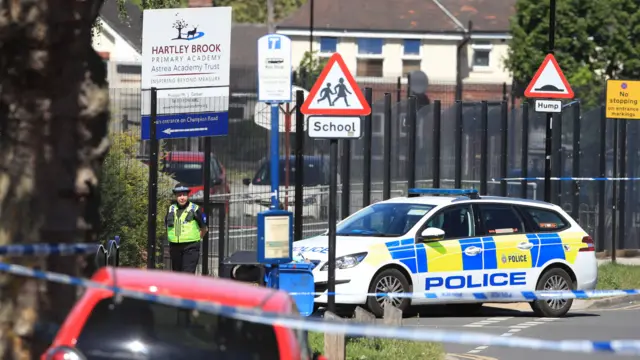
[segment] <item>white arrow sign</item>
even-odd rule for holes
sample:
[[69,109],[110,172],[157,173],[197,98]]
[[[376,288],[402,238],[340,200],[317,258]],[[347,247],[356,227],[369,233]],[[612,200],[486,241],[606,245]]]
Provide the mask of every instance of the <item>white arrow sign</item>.
[[209,129],[205,127],[203,128],[195,128],[177,129],[173,129],[169,128],[162,131],[164,133],[169,134],[181,132],[188,132],[205,131]]

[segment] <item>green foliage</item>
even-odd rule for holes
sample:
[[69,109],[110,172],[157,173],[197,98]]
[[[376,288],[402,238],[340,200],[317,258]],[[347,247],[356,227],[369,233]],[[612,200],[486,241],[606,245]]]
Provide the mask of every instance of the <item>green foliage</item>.
[[315,83],[323,69],[326,65],[328,61],[328,58],[321,58],[317,56],[317,50],[312,53],[306,51],[303,56],[303,57],[298,66],[297,71],[296,85],[309,89]]
[[[636,0],[557,0],[555,55],[563,71],[576,94],[587,108],[594,106],[602,101],[605,78],[621,78],[636,79],[640,78],[640,42],[635,41],[640,34],[640,7]],[[518,0],[516,4],[516,13],[511,22],[512,39],[505,65],[513,74],[515,81],[520,84],[527,84],[541,63],[548,50],[549,16],[549,0]]]
[[[177,8],[186,7],[188,3],[188,0],[129,0],[133,3],[138,6],[142,9],[154,9],[173,8]],[[119,2],[121,14],[125,12],[123,5],[127,0],[114,0]]]
[[[129,133],[119,133],[111,136],[111,147],[103,164],[100,186],[101,205],[100,209],[101,227],[99,238],[103,241],[121,236],[120,261],[122,266],[141,267],[146,263],[148,201],[148,179],[149,167],[136,159],[140,138]],[[164,218],[172,198],[171,192],[174,182],[171,178],[159,173],[158,192],[157,233],[157,239],[164,235]]]
[[[410,359],[444,359],[444,354],[443,347],[439,344],[413,341],[373,338],[346,338],[346,360],[387,360]],[[324,353],[324,343],[323,334],[311,332],[309,334],[309,344],[314,352]]]
[[606,263],[598,267],[598,280],[597,289],[637,289],[640,285],[640,266],[616,264],[612,263]]
[[[266,23],[267,19],[267,8],[266,1],[244,0],[216,0],[216,6],[229,6],[233,7],[233,21],[240,23]],[[274,0],[275,6],[275,19],[276,21],[284,19],[303,4],[307,1],[305,0]]]

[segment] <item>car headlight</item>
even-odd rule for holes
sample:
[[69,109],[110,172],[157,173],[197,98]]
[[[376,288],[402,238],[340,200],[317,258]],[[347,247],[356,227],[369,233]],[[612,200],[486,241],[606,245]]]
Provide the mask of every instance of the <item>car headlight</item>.
[[[336,269],[345,269],[352,268],[356,266],[363,260],[364,260],[368,253],[365,252],[343,256],[336,259]],[[321,269],[320,271],[328,271],[328,261]]]

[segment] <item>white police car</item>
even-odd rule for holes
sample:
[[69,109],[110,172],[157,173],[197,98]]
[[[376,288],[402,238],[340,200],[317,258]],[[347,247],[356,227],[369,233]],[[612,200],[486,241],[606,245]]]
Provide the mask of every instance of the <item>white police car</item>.
[[[533,200],[487,196],[480,197],[475,190],[435,189],[410,189],[408,197],[395,198],[373,204],[351,215],[337,225],[336,272],[336,304],[365,305],[377,316],[382,316],[384,306],[390,304],[403,310],[412,305],[426,304],[426,298],[366,297],[367,293],[522,291],[543,290],[589,290],[595,288],[597,281],[597,264],[593,240],[569,215],[556,205]],[[327,304],[328,254],[328,239],[326,234],[294,242],[294,254],[299,254],[316,264],[313,271],[316,291],[326,293],[315,298],[316,304]],[[531,301],[532,308],[539,316],[556,317],[566,315],[572,304],[572,300]],[[482,304],[482,299],[472,303],[454,304],[461,310],[478,309]],[[451,196],[423,196],[419,195],[455,195]]]

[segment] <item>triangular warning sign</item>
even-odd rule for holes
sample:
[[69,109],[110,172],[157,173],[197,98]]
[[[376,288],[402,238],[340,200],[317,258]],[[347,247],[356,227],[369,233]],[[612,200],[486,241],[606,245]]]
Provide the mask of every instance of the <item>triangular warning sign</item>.
[[558,64],[553,54],[548,54],[537,71],[524,93],[527,98],[561,98],[570,99],[574,97],[574,93]]
[[334,53],[329,60],[314,85],[301,108],[301,112],[306,115],[322,115],[363,116],[371,113],[371,109],[355,80],[349,71],[343,59],[340,54]]

